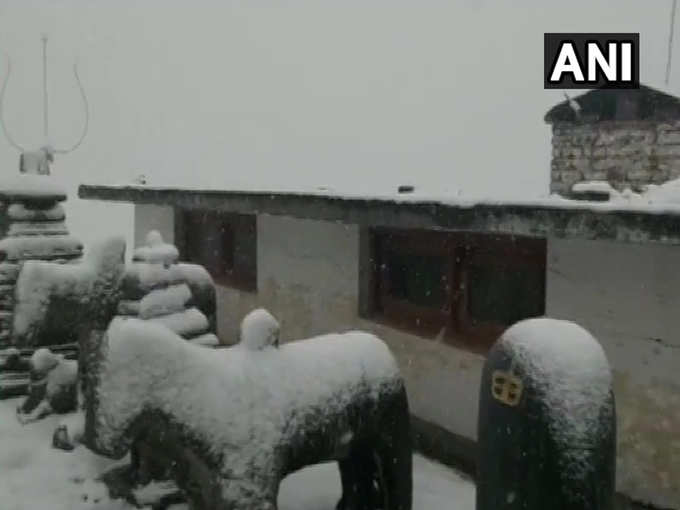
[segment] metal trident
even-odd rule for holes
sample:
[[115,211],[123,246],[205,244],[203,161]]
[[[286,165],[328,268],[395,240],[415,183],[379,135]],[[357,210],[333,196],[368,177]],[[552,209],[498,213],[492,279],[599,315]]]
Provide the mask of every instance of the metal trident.
[[74,74],[84,106],[85,114],[85,120],[81,136],[74,145],[66,149],[56,149],[49,144],[49,127],[47,73],[48,69],[47,62],[47,36],[43,34],[42,38],[43,88],[43,118],[45,143],[39,150],[28,151],[16,142],[7,128],[4,116],[4,98],[11,71],[11,60],[7,56],[7,71],[0,94],[0,123],[6,138],[10,145],[21,152],[20,163],[20,172],[26,173],[49,174],[49,163],[53,162],[54,154],[63,154],[70,153],[81,145],[87,133],[89,124],[89,107],[86,95],[78,73],[77,62],[73,67]]

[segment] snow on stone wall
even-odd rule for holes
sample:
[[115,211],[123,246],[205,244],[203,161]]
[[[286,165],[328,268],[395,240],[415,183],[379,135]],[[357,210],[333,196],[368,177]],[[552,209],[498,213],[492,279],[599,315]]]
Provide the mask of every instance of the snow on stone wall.
[[641,121],[608,121],[588,124],[558,123],[553,126],[551,175],[551,192],[563,194],[568,194],[575,183],[583,181],[609,181],[619,192],[628,187],[638,189],[647,184],[657,184],[680,177],[680,122],[660,123]]

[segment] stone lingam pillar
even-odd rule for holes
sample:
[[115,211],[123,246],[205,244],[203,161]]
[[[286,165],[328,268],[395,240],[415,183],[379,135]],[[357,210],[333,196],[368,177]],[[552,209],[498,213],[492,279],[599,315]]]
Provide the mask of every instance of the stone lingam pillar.
[[[18,345],[13,336],[15,289],[17,279],[24,261],[35,260],[68,263],[81,258],[84,247],[79,240],[69,234],[65,221],[65,213],[61,203],[67,199],[67,195],[50,176],[23,174],[0,179],[0,397],[25,393],[28,383],[29,360],[36,346]],[[77,356],[77,349],[64,345],[54,345],[52,350],[60,351],[70,358]]]

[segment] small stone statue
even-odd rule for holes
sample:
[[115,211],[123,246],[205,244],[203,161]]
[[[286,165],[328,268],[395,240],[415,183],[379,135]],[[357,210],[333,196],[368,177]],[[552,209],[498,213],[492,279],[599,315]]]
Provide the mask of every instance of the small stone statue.
[[17,418],[23,424],[41,419],[53,413],[68,413],[77,409],[77,362],[73,360],[67,360],[45,348],[36,350],[31,359],[31,366],[29,394],[25,401],[17,410]]

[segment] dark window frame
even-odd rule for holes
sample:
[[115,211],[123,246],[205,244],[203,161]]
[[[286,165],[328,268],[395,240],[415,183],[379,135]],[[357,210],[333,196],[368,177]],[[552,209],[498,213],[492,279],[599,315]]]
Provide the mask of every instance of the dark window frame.
[[[257,292],[257,217],[253,214],[244,214],[213,210],[176,208],[175,213],[175,234],[182,261],[202,265],[208,271],[216,284],[242,291]],[[206,232],[200,233],[200,222],[208,222],[217,227],[222,237],[217,245],[224,248],[224,252],[216,261],[200,251],[200,245],[205,249],[205,244],[200,244]]]
[[[364,317],[419,336],[429,338],[441,338],[445,343],[479,353],[485,353],[509,324],[477,321],[471,316],[466,287],[470,285],[472,268],[480,266],[486,269],[508,270],[530,267],[539,282],[535,297],[536,316],[545,314],[547,243],[545,239],[490,234],[369,227],[362,229],[360,244],[360,315]],[[418,306],[406,300],[395,299],[386,288],[385,260],[391,250],[405,254],[443,257],[445,261],[445,273],[441,279],[446,299],[441,308]]]

